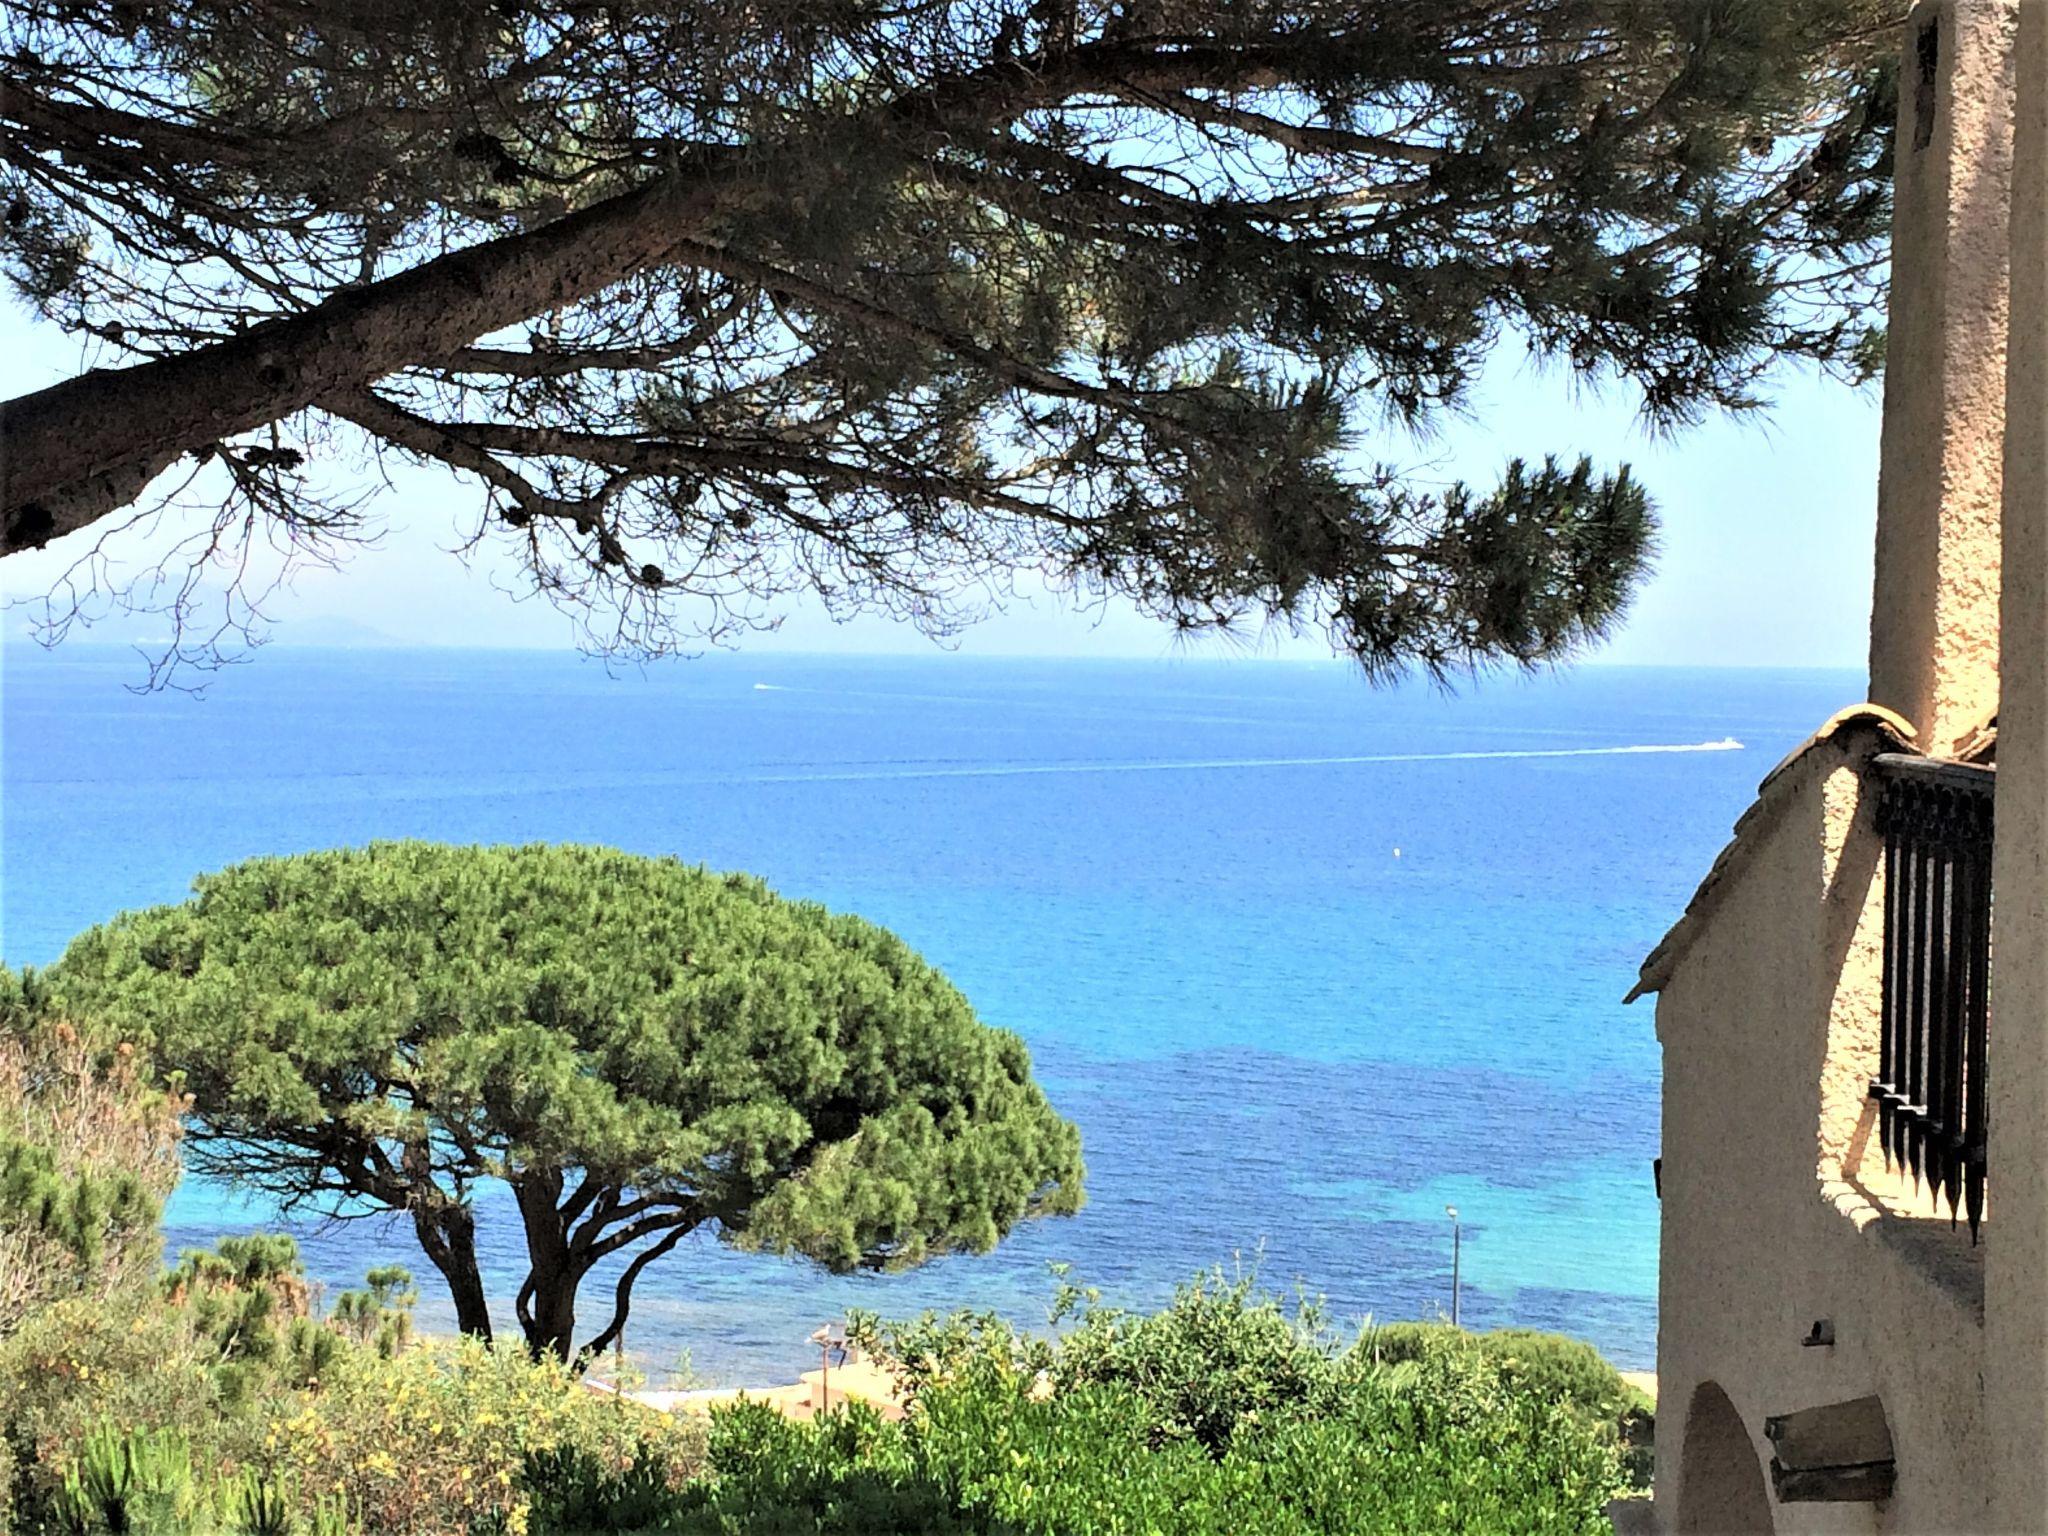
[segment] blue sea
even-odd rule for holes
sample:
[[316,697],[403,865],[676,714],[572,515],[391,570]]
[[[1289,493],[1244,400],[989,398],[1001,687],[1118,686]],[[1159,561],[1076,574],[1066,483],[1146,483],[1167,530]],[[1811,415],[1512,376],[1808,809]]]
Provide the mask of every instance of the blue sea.
[[[1624,1367],[1653,1363],[1659,1062],[1650,1007],[1620,1005],[1641,957],[1676,915],[1765,770],[1833,709],[1862,692],[1852,673],[1612,669],[1376,692],[1340,664],[717,656],[634,671],[551,653],[273,648],[215,678],[203,696],[134,694],[142,663],[118,647],[6,648],[0,952],[12,965],[52,962],[72,934],[127,907],[181,899],[193,874],[248,856],[389,838],[591,841],[760,873],[777,887],[890,925],[957,981],[985,1019],[1022,1034],[1053,1101],[1083,1129],[1090,1201],[1082,1215],[1029,1225],[987,1257],[948,1257],[908,1276],[840,1278],[695,1240],[646,1275],[628,1343],[657,1377],[682,1355],[710,1383],[781,1381],[810,1362],[809,1331],[853,1305],[897,1315],[967,1304],[1042,1323],[1056,1262],[1118,1303],[1158,1304],[1177,1282],[1216,1265],[1320,1298],[1337,1321],[1435,1316],[1450,1308],[1451,1205],[1462,1215],[1465,1320],[1556,1329],[1590,1339]],[[311,1270],[332,1292],[392,1258],[420,1275],[425,1326],[450,1326],[445,1294],[403,1227],[295,1221]],[[171,1249],[277,1221],[234,1191],[188,1179],[167,1213]],[[494,1294],[509,1299],[524,1270],[506,1202],[486,1198],[479,1220]]]

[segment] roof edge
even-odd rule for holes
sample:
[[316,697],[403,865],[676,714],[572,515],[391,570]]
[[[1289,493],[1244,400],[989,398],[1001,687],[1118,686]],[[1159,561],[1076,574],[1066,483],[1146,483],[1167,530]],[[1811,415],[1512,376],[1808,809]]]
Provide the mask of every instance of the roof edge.
[[1755,842],[1754,833],[1781,808],[1785,796],[1773,792],[1819,748],[1861,731],[1873,733],[1895,750],[1917,751],[1915,728],[1893,709],[1865,701],[1837,711],[1771,769],[1760,782],[1755,799],[1734,824],[1730,841],[1721,850],[1680,916],[1641,964],[1638,980],[1623,1000],[1625,1005],[1663,989],[1730,881],[1739,875]]

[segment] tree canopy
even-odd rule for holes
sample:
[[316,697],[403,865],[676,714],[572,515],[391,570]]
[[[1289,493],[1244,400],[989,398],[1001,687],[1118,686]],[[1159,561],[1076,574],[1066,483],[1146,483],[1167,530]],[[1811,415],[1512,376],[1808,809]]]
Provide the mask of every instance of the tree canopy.
[[[625,1326],[640,1273],[700,1228],[742,1247],[804,1256],[835,1270],[905,1267],[949,1250],[984,1251],[1027,1216],[1075,1210],[1083,1194],[1078,1132],[1048,1105],[1017,1036],[982,1025],[960,992],[893,935],[857,918],[778,898],[756,879],[587,846],[472,847],[383,842],[366,848],[253,860],[198,879],[191,902],[128,914],[78,937],[50,976],[68,1005],[134,1033],[192,1096],[187,1162],[327,1216],[403,1211],[450,1288],[463,1331],[489,1336],[492,1322],[476,1252],[474,1195],[484,1179],[509,1183],[522,1221],[530,1270],[513,1306],[530,1347],[572,1357],[610,1347]],[[594,1268],[619,1259],[609,1318],[584,1340],[576,1335],[576,1290]]]
[[[1200,628],[1261,616],[1322,629],[1375,673],[1563,657],[1610,625],[1649,558],[1652,519],[1641,486],[1546,443],[1560,466],[1449,492],[1391,466],[1375,433],[1459,407],[1486,352],[1509,331],[1583,376],[1627,381],[1657,423],[1752,403],[1774,358],[1867,369],[1889,198],[1894,0],[954,0],[578,5],[519,0],[17,0],[0,25],[9,65],[1,254],[22,294],[111,365],[8,403],[0,418],[5,552],[100,524],[181,460],[193,475],[174,610],[202,571],[269,538],[317,555],[369,526],[334,477],[357,445],[454,471],[480,492],[466,537],[502,550],[601,645],[646,653],[773,618],[797,590],[950,630],[1025,570]],[[88,585],[105,574],[95,544],[77,568]]]

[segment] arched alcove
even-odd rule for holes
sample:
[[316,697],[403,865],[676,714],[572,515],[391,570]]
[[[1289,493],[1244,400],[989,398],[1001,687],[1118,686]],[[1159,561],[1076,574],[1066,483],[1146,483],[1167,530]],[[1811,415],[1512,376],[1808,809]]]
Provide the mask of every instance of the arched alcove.
[[1686,1419],[1680,1465],[1677,1531],[1695,1536],[1771,1536],[1774,1527],[1764,1469],[1734,1405],[1719,1386],[1709,1380],[1695,1389]]

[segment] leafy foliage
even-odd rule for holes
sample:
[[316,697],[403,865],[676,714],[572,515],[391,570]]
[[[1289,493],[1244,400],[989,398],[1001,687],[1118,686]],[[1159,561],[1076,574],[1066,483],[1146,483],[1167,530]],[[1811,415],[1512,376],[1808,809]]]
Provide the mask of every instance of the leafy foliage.
[[[282,1281],[299,1279],[295,1259],[282,1270],[250,1248],[193,1267],[211,1277],[195,1286],[132,1287],[88,1308],[72,1298],[44,1309],[0,1349],[0,1468],[12,1465],[10,1485],[0,1491],[0,1527],[25,1533],[130,1530],[173,1536],[343,1536],[453,1536],[520,1529],[534,1501],[525,1467],[571,1454],[614,1487],[639,1479],[672,1491],[701,1464],[703,1427],[590,1393],[560,1360],[441,1340],[386,1355],[335,1318],[283,1317],[271,1306],[241,1312],[249,1333],[226,1348],[218,1324],[236,1309],[208,1303],[210,1287],[270,1297]],[[309,1330],[327,1341],[317,1379],[304,1370]]]
[[611,1319],[580,1348],[602,1352],[620,1336],[639,1272],[700,1227],[747,1248],[805,1256],[835,1270],[906,1267],[944,1250],[986,1251],[1018,1220],[1077,1207],[1082,1178],[1078,1133],[1048,1106],[1016,1036],[982,1026],[961,994],[895,937],[858,919],[779,899],[757,880],[589,847],[466,848],[392,842],[355,850],[252,861],[198,880],[193,902],[128,915],[78,938],[53,975],[66,1000],[138,1036],[193,1096],[187,1155],[195,1166],[346,1217],[377,1208],[404,1213],[450,1285],[464,1330],[488,1336],[490,1319],[476,1265],[471,1197],[481,1179],[504,1179],[518,1199],[532,1268],[515,1304],[528,1343],[574,1360],[576,1287],[606,1259],[620,1262]]
[[1425,1360],[1447,1352],[1467,1350],[1489,1361],[1517,1392],[1569,1408],[1595,1422],[1616,1423],[1645,1401],[1590,1344],[1563,1336],[1525,1329],[1506,1329],[1472,1334],[1443,1323],[1402,1323],[1382,1326],[1372,1333],[1371,1348],[1376,1359],[1387,1364]]
[[[300,1536],[491,1536],[643,1531],[717,1536],[1073,1536],[1077,1532],[1165,1536],[1382,1536],[1386,1532],[1591,1536],[1621,1479],[1615,1423],[1596,1418],[1613,1399],[1580,1345],[1543,1335],[1482,1336],[1407,1327],[1336,1339],[1312,1307],[1289,1311],[1245,1282],[1202,1277],[1153,1316],[1104,1308],[1079,1291],[1062,1292],[1059,1335],[1025,1335],[989,1315],[928,1316],[903,1325],[858,1319],[861,1337],[896,1348],[913,1394],[907,1418],[890,1424],[863,1405],[796,1423],[757,1403],[714,1415],[711,1425],[587,1391],[565,1363],[462,1338],[384,1354],[329,1318],[336,1349],[317,1384],[296,1374],[286,1351],[258,1344],[235,1357],[261,1385],[224,1383],[227,1360],[194,1285],[126,1290],[112,1307],[58,1302],[0,1348],[0,1439],[16,1456],[14,1528],[27,1532],[135,1530],[218,1536],[294,1531]],[[296,1270],[259,1244],[188,1265],[222,1285],[264,1292]]]
[[67,1470],[56,1504],[61,1525],[82,1535],[101,1530],[118,1532],[190,1529],[200,1495],[194,1485],[188,1442],[180,1432],[168,1429],[137,1435],[126,1435],[104,1422],[83,1442],[74,1465]]
[[1170,1307],[1154,1315],[1108,1309],[1066,1292],[1061,1304],[1084,1307],[1081,1324],[1062,1340],[1047,1375],[1053,1393],[1079,1387],[1110,1386],[1137,1394],[1154,1439],[1162,1443],[1188,1440],[1214,1455],[1227,1450],[1239,1428],[1279,1417],[1317,1418],[1329,1412],[1351,1376],[1312,1304],[1291,1315],[1272,1298],[1257,1293],[1248,1278],[1229,1281],[1214,1273],[1179,1288]]
[[1473,1334],[1442,1323],[1401,1323],[1376,1329],[1370,1345],[1375,1359],[1390,1365],[1425,1360],[1447,1353],[1469,1355],[1490,1367],[1516,1394],[1560,1406],[1589,1425],[1619,1431],[1625,1468],[1634,1487],[1649,1487],[1655,1422],[1655,1405],[1648,1395],[1625,1380],[1589,1343],[1559,1335],[1513,1328]]
[[128,1048],[101,1046],[53,1010],[38,978],[0,968],[0,1339],[37,1308],[69,1294],[104,1294],[148,1267],[157,1258],[156,1216],[176,1177],[177,1102],[142,1082]]
[[366,1275],[366,1289],[342,1292],[336,1299],[331,1320],[338,1329],[357,1343],[372,1347],[383,1358],[392,1358],[410,1342],[412,1310],[419,1296],[410,1271],[401,1266],[388,1265],[371,1268]]
[[316,1384],[339,1353],[340,1338],[313,1316],[310,1292],[303,1275],[295,1240],[282,1234],[222,1238],[214,1250],[187,1250],[161,1280],[165,1295],[186,1312],[196,1343],[211,1347],[210,1367],[225,1403],[238,1404],[261,1384],[281,1379],[296,1387]]
[[[1464,1345],[1423,1348],[1396,1364],[1374,1359],[1370,1334],[1346,1344],[1330,1339],[1313,1309],[1292,1316],[1248,1284],[1207,1279],[1183,1289],[1162,1313],[1141,1317],[1084,1303],[1073,1329],[1055,1340],[1019,1336],[991,1317],[961,1314],[894,1328],[863,1320],[866,1335],[902,1344],[916,1396],[904,1423],[885,1423],[860,1404],[816,1422],[793,1423],[756,1404],[715,1417],[708,1477],[683,1488],[644,1529],[688,1533],[917,1533],[932,1536],[1067,1536],[1079,1531],[1164,1536],[1383,1536],[1383,1532],[1590,1535],[1605,1530],[1604,1501],[1621,1486],[1615,1433],[1530,1390]],[[603,1480],[585,1466],[574,1474],[581,1509],[602,1509]],[[536,1531],[586,1529],[537,1521]]]
[[[1017,572],[1046,572],[1084,595],[1121,594],[1190,631],[1261,617],[1318,629],[1375,672],[1556,659],[1609,626],[1648,557],[1646,501],[1622,474],[1510,472],[1495,491],[1436,490],[1388,465],[1382,435],[1460,409],[1485,355],[1511,333],[1588,380],[1628,380],[1657,424],[1756,404],[1775,358],[1867,369],[1889,207],[1895,0],[1290,0],[1222,7],[1196,0],[913,0],[891,6],[612,4],[601,23],[578,8],[515,2],[367,8],[340,0],[23,0],[7,10],[9,161],[0,254],[42,313],[120,355],[253,395],[239,416],[205,417],[206,390],[136,397],[199,411],[183,439],[109,442],[101,480],[192,452],[218,472],[221,515],[193,537],[200,563],[264,533],[315,545],[364,531],[356,506],[320,490],[334,423],[480,487],[475,539],[498,546],[606,648],[650,653],[773,619],[793,591],[953,630]],[[7,517],[8,549],[49,537],[82,475]],[[141,434],[168,411],[132,411],[94,431]]]

